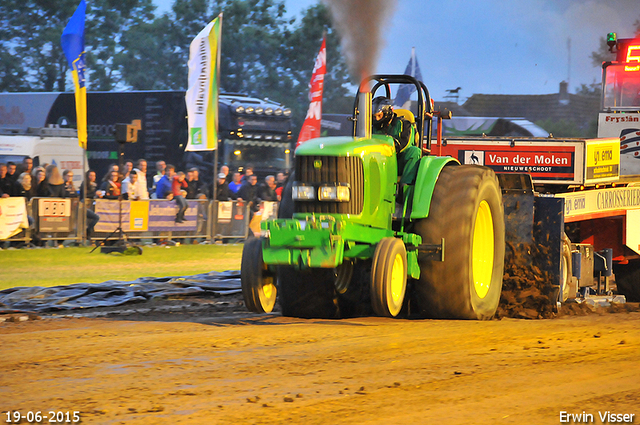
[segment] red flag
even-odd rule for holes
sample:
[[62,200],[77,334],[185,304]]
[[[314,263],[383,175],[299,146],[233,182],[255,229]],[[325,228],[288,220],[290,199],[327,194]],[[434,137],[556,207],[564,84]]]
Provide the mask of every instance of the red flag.
[[320,131],[322,112],[322,106],[324,79],[326,71],[326,39],[324,36],[321,47],[316,59],[310,84],[310,103],[308,111],[300,132],[296,146],[297,147],[301,144],[306,141],[320,136]]

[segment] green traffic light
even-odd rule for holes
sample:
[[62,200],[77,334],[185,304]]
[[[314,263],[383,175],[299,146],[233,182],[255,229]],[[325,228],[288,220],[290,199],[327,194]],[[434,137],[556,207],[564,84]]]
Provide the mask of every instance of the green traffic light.
[[614,49],[613,51],[614,48],[617,44],[617,33],[613,32],[607,34],[607,46],[609,47],[609,51],[613,53]]

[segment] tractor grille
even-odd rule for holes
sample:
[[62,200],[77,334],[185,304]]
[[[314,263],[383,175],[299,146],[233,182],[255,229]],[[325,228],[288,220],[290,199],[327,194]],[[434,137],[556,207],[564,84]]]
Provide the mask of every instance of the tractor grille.
[[295,167],[295,180],[307,184],[313,184],[317,189],[320,185],[325,184],[348,183],[350,188],[350,202],[305,201],[294,201],[294,211],[301,213],[325,213],[358,214],[362,212],[364,200],[364,173],[362,160],[358,157],[310,156],[297,156]]

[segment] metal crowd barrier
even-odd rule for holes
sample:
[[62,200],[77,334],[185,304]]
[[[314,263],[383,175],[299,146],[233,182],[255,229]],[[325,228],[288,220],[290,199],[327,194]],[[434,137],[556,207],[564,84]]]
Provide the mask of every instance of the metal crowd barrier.
[[35,197],[26,202],[26,212],[29,218],[29,227],[3,242],[8,242],[12,245],[17,244],[57,245],[65,241],[73,241],[77,243],[82,243],[82,234],[78,232],[78,206],[79,202],[77,198],[41,198]]
[[[4,241],[0,240],[0,247],[8,243],[13,246],[22,244],[55,245],[67,242],[82,244],[117,240],[119,235],[116,229],[121,228],[127,239],[151,242],[161,240],[205,241],[243,240],[251,234],[260,235],[260,221],[277,216],[277,202],[263,202],[257,209],[247,202],[237,201],[226,202],[202,200],[189,200],[184,222],[178,224],[174,220],[178,209],[175,201],[161,200],[125,201],[98,199],[81,202],[76,198],[32,198],[26,205],[26,211],[32,222],[29,228]],[[94,211],[100,218],[92,234],[87,237],[87,221],[86,208]]]

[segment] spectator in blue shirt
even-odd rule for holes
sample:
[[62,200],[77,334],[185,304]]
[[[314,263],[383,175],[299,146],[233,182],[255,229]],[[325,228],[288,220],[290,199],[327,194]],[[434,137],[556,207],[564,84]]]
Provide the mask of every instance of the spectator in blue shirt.
[[237,194],[239,190],[242,185],[242,176],[239,172],[235,172],[233,175],[233,180],[228,186],[234,198],[237,198]]
[[165,173],[160,177],[156,183],[156,199],[173,199],[172,184],[172,177],[175,172],[175,167],[170,164],[166,166]]

